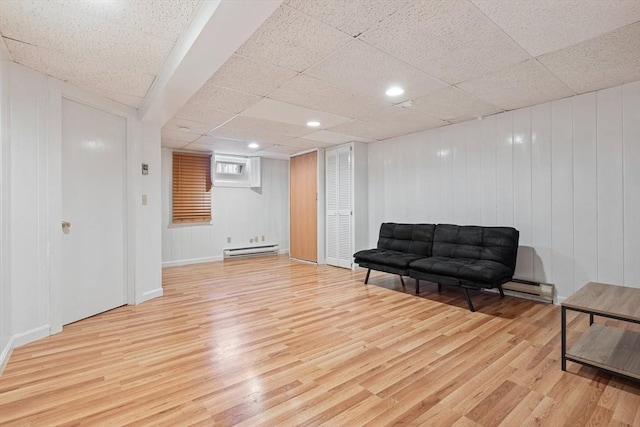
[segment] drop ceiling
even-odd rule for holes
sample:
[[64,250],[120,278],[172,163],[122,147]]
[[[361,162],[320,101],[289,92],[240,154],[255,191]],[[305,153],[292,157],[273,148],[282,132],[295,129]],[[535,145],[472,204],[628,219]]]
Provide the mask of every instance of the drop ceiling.
[[[162,128],[162,143],[164,147],[282,158],[315,147],[325,147],[350,141],[372,142],[630,82],[640,80],[640,0],[285,0],[184,105],[175,106],[176,113]],[[139,109],[181,34],[185,31],[203,3],[195,0],[98,1],[5,1],[0,2],[0,31],[13,61]],[[384,94],[391,84],[403,87],[405,93],[392,99]],[[305,126],[308,120],[320,121],[319,129]],[[260,149],[248,149],[248,142],[258,142]]]

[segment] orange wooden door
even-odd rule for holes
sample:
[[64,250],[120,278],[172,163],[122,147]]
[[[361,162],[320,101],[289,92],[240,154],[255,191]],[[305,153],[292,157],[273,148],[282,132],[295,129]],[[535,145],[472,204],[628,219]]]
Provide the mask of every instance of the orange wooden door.
[[317,262],[317,153],[316,151],[290,158],[290,257],[308,261]]

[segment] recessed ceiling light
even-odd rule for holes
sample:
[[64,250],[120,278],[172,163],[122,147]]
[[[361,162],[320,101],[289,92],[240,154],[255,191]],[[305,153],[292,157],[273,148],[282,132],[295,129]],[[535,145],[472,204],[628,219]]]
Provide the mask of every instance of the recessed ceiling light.
[[254,142],[250,143],[248,145],[249,148],[254,149],[259,148],[259,144],[258,144]]
[[386,95],[389,96],[398,96],[404,93],[404,89],[398,86],[393,86],[389,88],[388,88],[386,92]]
[[316,121],[308,121],[306,124],[307,126],[312,127],[316,127],[320,126],[320,122]]
[[190,132],[190,128],[188,127],[182,126],[177,129],[181,132]]

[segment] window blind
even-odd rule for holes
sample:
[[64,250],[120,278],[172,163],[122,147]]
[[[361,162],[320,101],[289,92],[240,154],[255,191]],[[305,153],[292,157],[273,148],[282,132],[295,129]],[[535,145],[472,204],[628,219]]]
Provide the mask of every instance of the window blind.
[[172,171],[173,175],[172,194],[172,223],[199,222],[207,222],[211,220],[211,189],[212,185],[211,172],[211,154],[204,154],[173,152],[173,164]]

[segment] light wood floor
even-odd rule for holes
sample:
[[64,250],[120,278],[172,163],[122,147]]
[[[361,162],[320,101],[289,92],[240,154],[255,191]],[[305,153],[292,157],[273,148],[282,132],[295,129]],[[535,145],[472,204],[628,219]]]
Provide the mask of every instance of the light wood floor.
[[[397,276],[372,272],[369,286],[362,284],[365,272],[291,262],[285,257],[264,257],[164,269],[164,297],[136,306],[122,307],[65,327],[63,332],[15,350],[0,381],[0,425],[192,425],[292,426],[303,425],[351,426],[424,425],[431,426],[612,425],[640,425],[640,385],[570,363],[568,372],[560,371],[560,308],[516,298],[473,293],[477,313],[469,313],[462,292],[446,288],[438,295],[435,285],[424,284],[420,298],[412,295],[412,280],[404,293]],[[588,325],[586,315],[571,315],[571,340]]]

